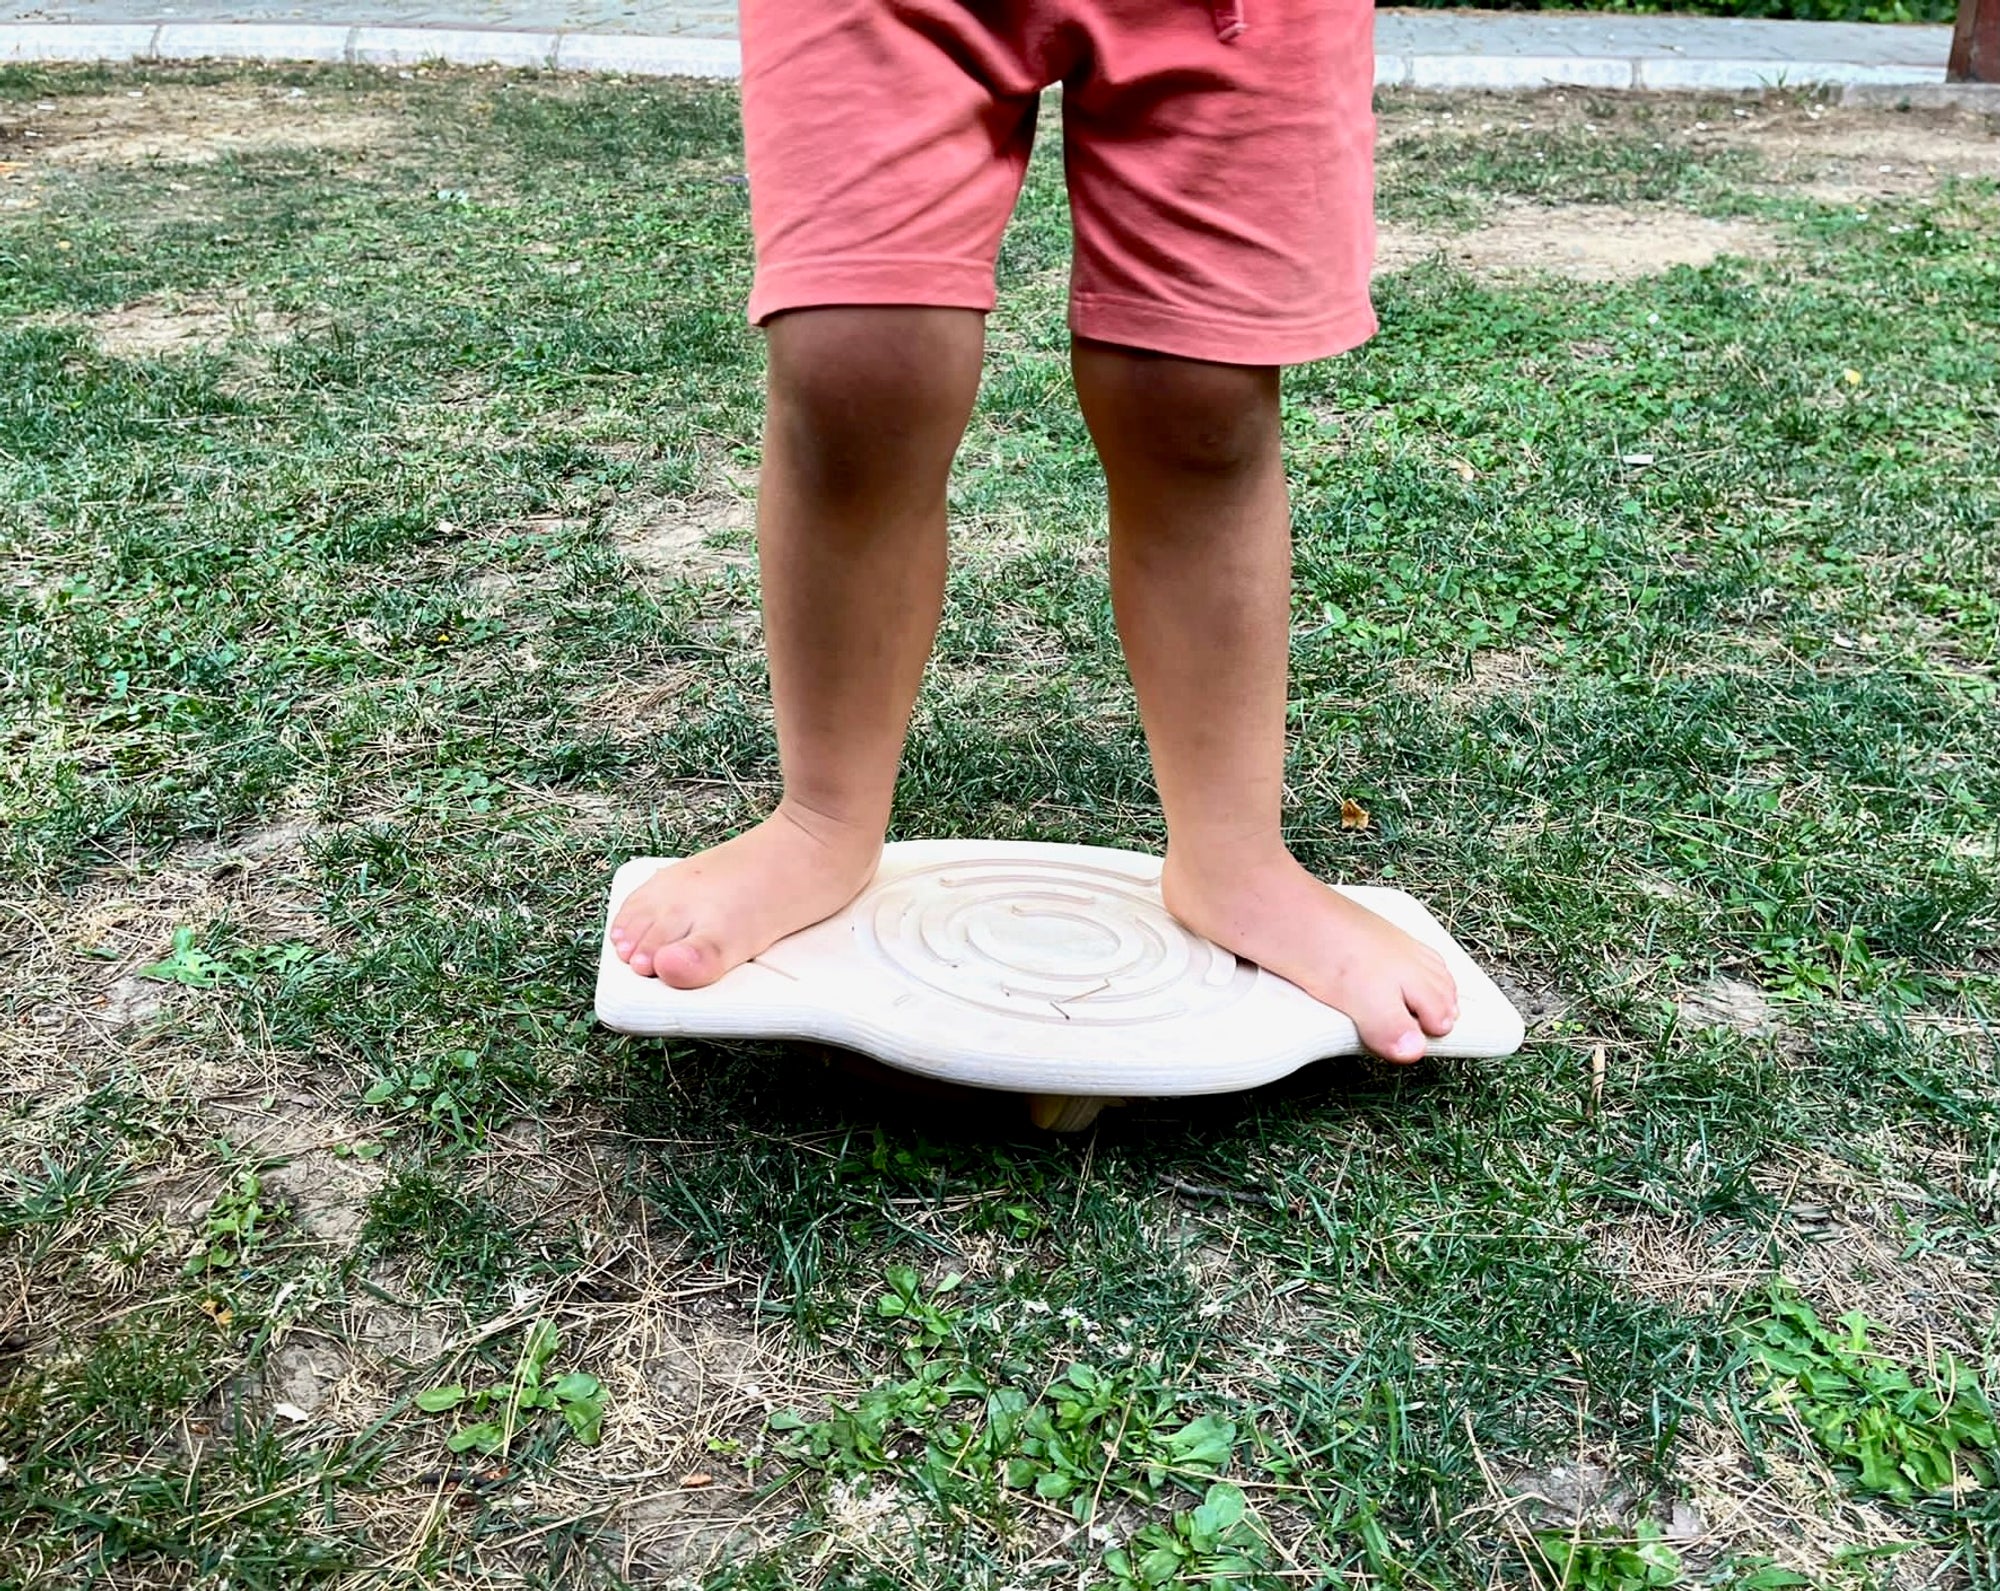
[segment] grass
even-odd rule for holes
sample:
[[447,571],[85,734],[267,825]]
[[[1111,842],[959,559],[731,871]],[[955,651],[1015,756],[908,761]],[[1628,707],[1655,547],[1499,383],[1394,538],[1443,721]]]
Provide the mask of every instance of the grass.
[[[1298,539],[1291,830],[1325,873],[1415,890],[1504,978],[1532,1019],[1529,1047],[1491,1065],[1327,1066],[1248,1097],[1131,1106],[1082,1141],[1040,1139],[978,1101],[903,1095],[812,1051],[634,1042],[587,1019],[600,891],[617,859],[710,844],[757,817],[776,784],[741,496],[756,455],[761,350],[739,316],[751,258],[732,102],[725,90],[494,75],[3,69],[0,207],[6,1026],[0,1033],[0,1580],[10,1584],[919,1586],[1988,1586],[2000,1581],[1992,1480],[2000,766],[2000,280],[1995,183],[1952,175],[1864,204],[1815,197],[1759,137],[1688,137],[1730,106],[1509,100],[1498,132],[1469,133],[1494,102],[1387,104],[1383,214],[1447,240],[1519,202],[1731,217],[1763,230],[1769,253],[1607,282],[1468,273],[1437,257],[1381,279],[1379,340],[1285,383]],[[1101,489],[1065,383],[1060,175],[1041,162],[1006,241],[986,385],[954,485],[956,560],[939,654],[914,725],[895,831],[1153,845],[1161,835],[1103,580]],[[124,125],[152,156],[62,160],[20,133]],[[191,160],[188,130],[220,114],[276,131]]]

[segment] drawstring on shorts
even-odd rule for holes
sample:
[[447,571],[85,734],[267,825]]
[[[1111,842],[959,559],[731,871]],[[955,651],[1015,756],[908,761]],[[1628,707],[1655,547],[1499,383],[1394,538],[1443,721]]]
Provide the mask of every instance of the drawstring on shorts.
[[1247,22],[1245,16],[1246,0],[1212,0],[1210,10],[1218,39],[1226,43],[1234,41],[1247,30]]

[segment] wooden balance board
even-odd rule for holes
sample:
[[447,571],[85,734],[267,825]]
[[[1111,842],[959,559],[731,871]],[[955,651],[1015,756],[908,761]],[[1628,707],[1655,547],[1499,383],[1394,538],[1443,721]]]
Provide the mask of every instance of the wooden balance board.
[[[1019,842],[921,841],[888,845],[873,883],[844,911],[784,940],[707,988],[681,991],[635,973],[612,950],[607,931],[627,895],[671,860],[639,857],[619,868],[612,883],[596,992],[596,1016],[609,1028],[633,1034],[733,1040],[814,1040],[859,1052],[896,1068],[946,1082],[1026,1095],[1036,1125],[1057,1130],[1081,1129],[1107,1104],[1131,1098],[1231,1093],[1278,1079],[1315,1060],[1362,1051],[1353,1022],[1290,983],[1185,930],[1161,904],[1158,857],[1110,848]],[[1523,1022],[1509,1001],[1425,907],[1404,891],[1346,885],[1341,892],[1440,952],[1457,982],[1461,1015],[1451,1035],[1429,1042],[1430,1054],[1455,1057],[1504,1056],[1523,1042]]]

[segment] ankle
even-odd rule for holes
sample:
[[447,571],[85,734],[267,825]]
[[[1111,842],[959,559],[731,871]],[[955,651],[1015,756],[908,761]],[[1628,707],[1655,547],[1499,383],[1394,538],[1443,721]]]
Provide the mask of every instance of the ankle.
[[1205,889],[1240,888],[1246,883],[1297,867],[1280,834],[1274,830],[1248,833],[1210,833],[1170,837],[1164,871],[1182,885]]
[[835,858],[872,866],[882,850],[887,824],[852,819],[787,795],[782,799],[772,818],[807,836]]

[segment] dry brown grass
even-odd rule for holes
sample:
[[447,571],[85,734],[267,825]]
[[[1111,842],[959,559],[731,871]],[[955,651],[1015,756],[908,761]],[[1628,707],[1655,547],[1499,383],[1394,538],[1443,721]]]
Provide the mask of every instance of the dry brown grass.
[[[433,1421],[413,1429],[392,1460],[383,1486],[349,1501],[377,1543],[404,1544],[400,1551],[473,1549],[489,1570],[537,1562],[535,1541],[549,1529],[578,1527],[603,1535],[623,1573],[643,1581],[693,1575],[792,1526],[797,1501],[783,1493],[761,1499],[764,1423],[777,1408],[819,1405],[830,1393],[851,1391],[842,1378],[787,1346],[760,1322],[747,1281],[688,1262],[674,1239],[655,1233],[630,1177],[630,1146],[585,1113],[522,1124],[473,1163],[473,1188],[502,1202],[528,1230],[568,1231],[582,1248],[582,1265],[551,1288],[521,1293],[492,1318],[472,1320],[450,1299],[402,1304],[357,1297],[316,1341],[284,1345],[261,1380],[265,1397],[296,1403],[302,1385],[317,1399],[299,1430],[352,1438],[417,1387],[473,1378],[474,1351],[541,1320],[562,1333],[561,1364],[588,1368],[603,1379],[610,1397],[600,1446],[566,1446],[560,1463],[505,1488],[506,1505],[539,1523],[496,1540],[475,1505],[496,1496],[490,1461],[455,1459],[442,1446],[449,1423]],[[405,1291],[387,1268],[377,1273],[391,1297]]]
[[327,93],[281,85],[176,83],[166,75],[121,92],[14,103],[0,110],[0,155],[32,174],[42,166],[199,165],[233,154],[279,148],[319,149],[358,157],[401,142],[407,134],[394,93]]
[[754,502],[757,486],[756,471],[712,469],[704,489],[690,496],[641,491],[624,494],[606,514],[606,530],[611,540],[641,576],[684,576],[723,569],[749,567],[754,561]]
[[1480,275],[1499,276],[1514,272],[1543,271],[1586,281],[1629,280],[1660,273],[1674,266],[1702,266],[1724,255],[1755,259],[1771,256],[1777,248],[1771,229],[1743,220],[1718,220],[1660,206],[1509,204],[1502,205],[1470,232],[1444,232],[1385,223],[1378,233],[1376,271],[1399,270],[1435,257]]
[[[1629,136],[1640,129],[1664,149],[1742,151],[1759,161],[1742,186],[1842,205],[1931,194],[1951,178],[2000,178],[2000,118],[1956,111],[1904,112],[1821,104],[1789,94],[1710,101],[1558,91],[1529,96],[1388,94],[1382,97],[1379,136],[1385,170],[1394,170],[1402,145],[1436,135],[1495,137],[1526,131]],[[1672,205],[1562,204],[1504,201],[1470,230],[1386,223],[1379,230],[1377,270],[1401,270],[1435,257],[1485,277],[1537,270],[1588,281],[1635,280],[1679,265],[1702,266],[1724,255],[1759,260],[1779,252],[1780,239],[1773,227],[1746,219],[1706,217]]]
[[2000,118],[1959,111],[1879,111],[1854,107],[1813,105],[1781,100],[1752,107],[1748,117],[1730,116],[1689,130],[1690,141],[1746,148],[1762,157],[1765,184],[1827,203],[1864,205],[1868,200],[1927,195],[1952,178],[2000,178]]

